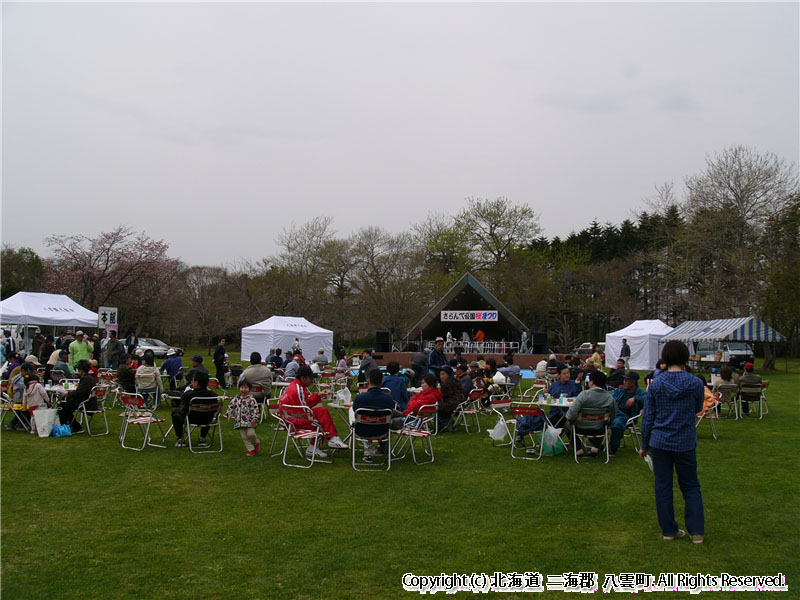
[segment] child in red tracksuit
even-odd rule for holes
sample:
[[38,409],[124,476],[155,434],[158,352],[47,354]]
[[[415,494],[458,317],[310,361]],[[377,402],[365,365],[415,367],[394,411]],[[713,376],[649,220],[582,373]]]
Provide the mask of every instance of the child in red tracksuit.
[[[330,449],[347,449],[348,447],[339,436],[328,409],[321,404],[322,397],[319,393],[309,394],[308,387],[313,380],[313,373],[309,365],[301,365],[297,370],[295,377],[282,396],[279,403],[281,409],[286,406],[306,406],[312,409],[313,418],[321,424]],[[310,429],[314,427],[313,422],[307,419],[287,418],[298,429]],[[328,456],[312,441],[306,453],[309,457],[312,453],[318,458],[324,458]]]

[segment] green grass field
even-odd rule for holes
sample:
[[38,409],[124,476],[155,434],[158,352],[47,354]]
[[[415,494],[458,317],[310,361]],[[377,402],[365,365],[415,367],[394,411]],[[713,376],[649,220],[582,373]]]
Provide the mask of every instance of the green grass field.
[[[248,459],[238,433],[225,422],[223,454],[193,455],[183,448],[124,450],[118,445],[119,410],[112,411],[110,436],[41,439],[19,432],[2,432],[2,599],[27,598],[394,598],[411,595],[400,585],[403,574],[478,573],[539,571],[544,576],[585,570],[603,574],[678,572],[720,574],[784,574],[790,591],[777,597],[800,597],[798,558],[798,405],[800,381],[796,362],[791,370],[769,374],[769,415],[762,420],[719,421],[717,442],[703,424],[697,453],[706,514],[706,543],[697,547],[686,540],[662,542],[656,519],[650,471],[628,443],[608,465],[595,458],[575,464],[570,454],[535,461],[511,460],[507,447],[493,447],[486,432],[445,434],[434,439],[436,462],[418,467],[408,460],[394,463],[389,473],[355,473],[345,452],[337,454],[333,465],[321,464],[310,470],[289,469],[264,452]],[[689,598],[686,592],[660,592],[654,598]],[[266,424],[259,429],[263,446],[271,437]],[[563,592],[547,591],[535,597],[563,597]],[[709,593],[724,599],[733,593]]]

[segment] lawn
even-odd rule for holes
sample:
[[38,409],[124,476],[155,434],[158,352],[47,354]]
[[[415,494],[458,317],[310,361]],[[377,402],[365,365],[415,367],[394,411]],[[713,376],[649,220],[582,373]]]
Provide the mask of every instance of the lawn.
[[[436,463],[418,467],[408,460],[395,463],[388,473],[353,473],[345,453],[310,470],[289,469],[265,453],[248,459],[238,433],[225,424],[223,454],[193,455],[181,448],[124,450],[118,445],[119,411],[113,411],[111,436],[39,439],[19,432],[2,432],[2,598],[394,598],[409,595],[400,584],[403,574],[540,572],[543,576],[585,571],[598,573],[601,586],[605,574],[675,572],[750,575],[784,574],[790,592],[779,597],[800,597],[798,526],[798,407],[800,376],[795,368],[770,374],[769,415],[762,419],[718,422],[719,440],[714,442],[707,427],[701,425],[698,457],[706,514],[706,543],[697,547],[686,541],[662,542],[655,515],[651,473],[629,444],[607,465],[594,457],[576,465],[570,456],[545,457],[539,462],[510,459],[507,448],[492,447],[486,432],[445,434],[434,439]],[[689,597],[686,592],[661,592],[655,598]],[[271,439],[266,424],[259,431],[262,441]],[[547,591],[536,597],[561,597],[563,592]]]

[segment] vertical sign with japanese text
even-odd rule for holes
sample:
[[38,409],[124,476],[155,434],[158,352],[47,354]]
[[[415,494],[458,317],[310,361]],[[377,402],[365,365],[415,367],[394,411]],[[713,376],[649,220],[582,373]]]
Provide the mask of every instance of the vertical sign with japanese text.
[[108,331],[113,330],[119,333],[118,318],[118,308],[114,307],[103,307],[101,306],[98,311],[98,329],[105,329]]

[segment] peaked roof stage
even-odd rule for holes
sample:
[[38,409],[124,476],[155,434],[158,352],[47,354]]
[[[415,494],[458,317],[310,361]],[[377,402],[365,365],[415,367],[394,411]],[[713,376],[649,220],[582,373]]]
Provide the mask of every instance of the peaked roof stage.
[[[422,337],[426,340],[445,335],[449,329],[456,339],[460,339],[462,331],[467,330],[471,337],[478,328],[483,330],[487,339],[501,340],[502,339],[511,340],[513,331],[520,333],[528,330],[525,324],[471,274],[467,272],[445,295],[437,304],[433,307],[410,329],[405,338],[410,340]],[[497,311],[497,321],[441,321],[441,311]]]

